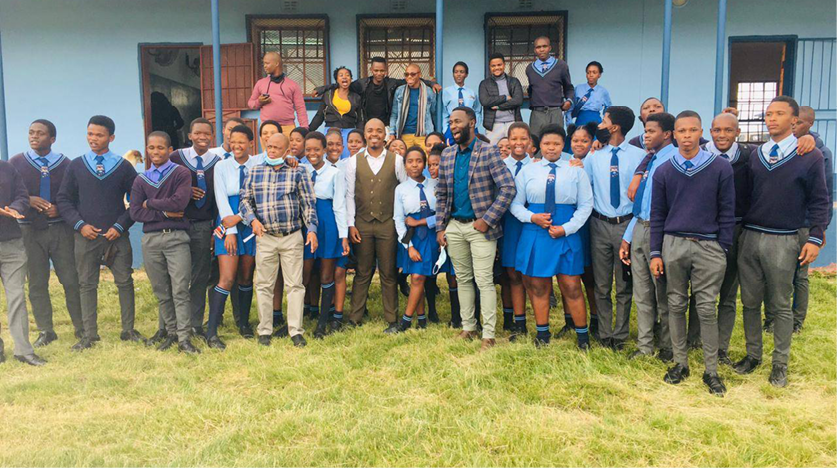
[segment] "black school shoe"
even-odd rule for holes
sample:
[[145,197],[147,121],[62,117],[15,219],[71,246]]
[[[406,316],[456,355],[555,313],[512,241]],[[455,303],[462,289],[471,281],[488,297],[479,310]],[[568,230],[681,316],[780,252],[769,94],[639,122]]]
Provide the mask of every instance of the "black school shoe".
[[770,384],[776,387],[782,388],[788,386],[787,375],[787,366],[782,364],[773,364],[772,369],[770,376],[768,380]]
[[703,375],[703,381],[707,386],[710,394],[718,396],[723,397],[726,392],[726,388],[722,381],[720,377],[717,373],[706,373],[706,371]]
[[186,339],[178,343],[178,349],[179,351],[187,354],[194,355],[200,354],[200,350],[193,345],[190,338]]
[[749,356],[745,356],[744,358],[734,365],[734,370],[739,374],[750,374],[761,364],[761,360],[758,360]]
[[173,335],[167,335],[163,340],[156,348],[159,351],[166,351],[172,348],[177,342],[177,337]]
[[33,344],[33,347],[37,348],[46,346],[55,341],[59,339],[55,332],[47,331],[49,332],[40,332],[38,337]]
[[672,362],[673,360],[673,352],[671,349],[667,348],[662,348],[664,349],[660,349],[656,357],[661,361],[664,362]]
[[675,366],[669,369],[666,373],[664,377],[664,382],[671,384],[677,384],[681,383],[684,379],[688,378],[690,374],[689,368],[680,364],[676,364]]
[[226,349],[226,344],[216,335],[207,339],[207,344],[210,348],[215,349],[222,350],[222,351]]
[[291,337],[291,340],[293,344],[293,346],[300,348],[307,346],[307,342],[301,334],[299,335],[295,335]]
[[75,344],[70,349],[75,352],[80,352],[89,349],[93,347],[93,341],[85,337],[80,340]]
[[158,344],[162,342],[166,339],[168,335],[167,331],[163,329],[159,329],[146,343],[150,346]]
[[720,350],[719,348],[718,355],[718,360],[719,364],[720,364],[732,367],[734,365],[730,358],[729,359],[728,352],[725,350]]
[[121,332],[120,338],[122,341],[126,341],[137,342],[145,344],[146,340],[137,330],[134,329],[130,330]]
[[258,343],[263,346],[270,346],[271,342],[271,335],[260,335],[258,338]]

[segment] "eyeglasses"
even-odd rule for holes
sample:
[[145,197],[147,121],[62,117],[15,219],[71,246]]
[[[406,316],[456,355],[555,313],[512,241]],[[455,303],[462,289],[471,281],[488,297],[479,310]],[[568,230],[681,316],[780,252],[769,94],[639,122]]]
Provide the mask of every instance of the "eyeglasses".
[[420,73],[417,72],[415,72],[409,73],[411,72],[405,72],[405,77],[411,77],[416,76]]

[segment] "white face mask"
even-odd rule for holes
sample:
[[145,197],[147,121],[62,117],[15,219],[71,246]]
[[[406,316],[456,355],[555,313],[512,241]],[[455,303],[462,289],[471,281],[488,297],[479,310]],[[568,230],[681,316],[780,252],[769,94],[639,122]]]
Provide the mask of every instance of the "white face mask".
[[278,166],[283,164],[284,162],[284,157],[282,157],[275,159],[271,159],[270,157],[266,157],[265,160],[266,164],[270,166]]

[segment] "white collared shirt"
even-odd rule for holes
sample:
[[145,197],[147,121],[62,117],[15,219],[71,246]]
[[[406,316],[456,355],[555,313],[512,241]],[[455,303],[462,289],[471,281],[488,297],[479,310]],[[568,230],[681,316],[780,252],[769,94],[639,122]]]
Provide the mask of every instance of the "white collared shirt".
[[348,227],[346,223],[346,196],[345,179],[341,171],[331,163],[327,159],[319,170],[315,170],[311,165],[303,166],[311,176],[316,171],[318,176],[314,184],[314,192],[317,199],[332,200],[332,207],[334,214],[339,238],[348,238]]
[[[420,183],[410,178],[396,186],[395,195],[393,217],[399,241],[403,238],[407,231],[406,221],[406,217],[411,214],[420,212],[421,208],[420,189],[416,186]],[[426,176],[422,183],[429,210],[435,212],[437,202],[435,193],[437,181]],[[435,216],[430,216],[427,220],[427,226],[433,235],[435,235]],[[401,244],[407,247],[412,246],[412,242],[408,244]]]
[[710,141],[705,145],[706,151],[719,156],[726,154],[727,158],[731,162],[737,153],[739,149],[739,145],[737,142],[733,142],[732,146],[726,151],[722,151],[717,148],[714,141]]
[[[385,150],[377,157],[371,156],[366,149],[365,149],[348,159],[344,166],[346,186],[346,199],[347,223],[349,227],[355,227],[355,221],[356,206],[355,195],[355,188],[357,168],[357,158],[361,157],[365,157],[373,173],[377,175],[383,167],[387,150]],[[403,158],[392,152],[395,158],[395,169],[397,180],[402,183],[408,179],[404,166],[404,162]]]
[[789,136],[778,142],[774,141],[772,138],[762,145],[761,149],[764,157],[770,159],[769,155],[774,146],[778,144],[778,157],[777,161],[780,161],[791,154],[792,152],[796,150],[797,144],[797,139],[792,132]]
[[[197,159],[198,155],[194,149],[194,147],[188,147],[180,150],[188,163],[193,167],[197,168]],[[209,163],[215,158],[222,159],[224,156],[218,156],[210,150],[201,155],[203,168],[206,168]]]
[[[219,216],[222,221],[226,216],[231,216],[239,213],[239,206],[230,206],[229,197],[233,195],[239,195],[240,189],[240,164],[232,157],[225,160],[219,161],[216,165],[214,171],[214,192]],[[259,155],[249,157],[249,159],[244,163],[246,175],[254,167],[265,162]],[[237,230],[236,226],[226,229],[226,234],[236,234]]]

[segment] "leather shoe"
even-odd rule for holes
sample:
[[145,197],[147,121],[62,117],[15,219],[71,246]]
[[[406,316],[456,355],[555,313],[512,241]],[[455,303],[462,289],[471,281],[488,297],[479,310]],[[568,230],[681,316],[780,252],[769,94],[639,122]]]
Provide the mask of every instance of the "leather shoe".
[[46,346],[54,341],[55,341],[59,338],[55,332],[41,332],[38,337],[33,344],[33,347],[37,348]]
[[612,339],[611,338],[609,345],[610,348],[614,351],[621,351],[625,348],[625,344],[624,340]]
[[239,327],[239,331],[242,337],[246,339],[250,339],[254,338],[255,335],[251,326],[249,324],[244,326]]
[[146,343],[146,339],[136,330],[132,329],[133,330],[124,331],[121,333],[120,338],[123,341],[140,342],[144,344]]
[[269,335],[260,335],[258,338],[258,343],[263,346],[270,346],[271,342],[271,336]]
[[648,353],[646,353],[640,350],[636,350],[631,354],[628,357],[629,360],[633,360],[642,358],[651,357],[652,355]]
[[393,334],[398,333],[399,329],[397,323],[390,323],[387,328],[383,331],[383,333],[388,334]]
[[293,344],[293,346],[301,348],[306,346],[307,342],[301,334],[291,336],[291,340]]
[[216,335],[207,339],[207,344],[209,348],[221,350],[225,350],[226,346],[224,342],[220,340],[220,338]]
[[84,337],[84,331],[82,330],[75,330],[74,335],[77,340],[79,340]]
[[178,343],[178,351],[193,355],[200,354],[200,350],[193,345],[190,338],[186,339]]
[[478,335],[476,331],[468,331],[464,330],[458,334],[457,338],[465,340],[471,340],[475,339],[479,336]]
[[581,351],[585,353],[589,352],[590,346],[589,342],[585,342],[587,343],[581,343],[577,344],[577,348]]
[[156,333],[146,342],[150,346],[158,344],[164,341],[168,335],[167,331],[164,329],[158,329]]
[[720,377],[717,373],[703,373],[703,381],[707,386],[710,393],[714,395],[723,397],[726,392],[726,388],[722,381]]
[[761,360],[753,358],[748,355],[734,365],[734,369],[736,373],[741,374],[750,374],[761,364]]
[[570,332],[574,330],[574,329],[566,325],[560,329],[555,335],[556,340],[557,339],[561,339],[565,336]]
[[462,323],[460,319],[460,321],[456,321],[450,320],[452,321],[448,322],[448,326],[451,328],[457,329],[461,329],[462,327]]
[[330,324],[330,329],[331,333],[340,332],[343,328],[344,323],[341,321],[337,320],[333,320]]
[[196,338],[205,342],[206,340],[205,332],[202,326],[200,327],[193,327],[191,331],[191,336],[192,338]]
[[85,337],[80,340],[75,344],[71,348],[72,351],[79,352],[89,349],[93,347],[93,342]]
[[768,380],[770,384],[776,387],[782,388],[787,386],[787,366],[782,364],[773,364],[772,369],[770,376]]
[[804,326],[800,323],[794,323],[793,328],[793,333],[796,334],[800,334],[802,331],[802,327]]
[[660,349],[656,357],[661,361],[664,362],[672,362],[673,360],[673,352],[671,349],[667,348],[662,348],[664,349]]
[[15,355],[14,358],[19,361],[26,364],[33,366],[41,366],[45,365],[47,361],[33,353],[26,355]]
[[671,384],[678,384],[682,382],[685,378],[689,377],[690,371],[688,367],[681,364],[675,364],[675,366],[669,369],[666,373],[664,377],[664,382]]
[[[312,336],[316,339],[323,339],[327,334],[327,329],[325,324],[323,323],[322,325],[318,324]],[[297,336],[302,336],[300,335],[294,335]]]
[[284,338],[288,336],[289,332],[287,324],[283,324],[275,329],[273,336],[279,338]]
[[156,348],[159,351],[165,351],[171,348],[177,342],[177,338],[172,335],[167,335],[160,343]]
[[481,350],[482,351],[486,351],[496,345],[496,343],[495,339],[491,338],[485,338],[487,339],[482,339]]
[[718,360],[719,364],[720,364],[732,367],[733,363],[729,357],[727,351],[719,349],[718,354]]
[[763,331],[767,333],[773,333],[774,328],[774,324],[772,320],[767,320],[767,318],[764,322],[763,327]]

